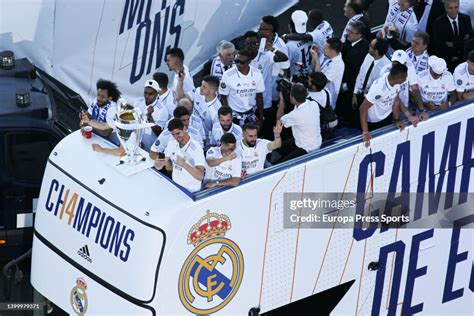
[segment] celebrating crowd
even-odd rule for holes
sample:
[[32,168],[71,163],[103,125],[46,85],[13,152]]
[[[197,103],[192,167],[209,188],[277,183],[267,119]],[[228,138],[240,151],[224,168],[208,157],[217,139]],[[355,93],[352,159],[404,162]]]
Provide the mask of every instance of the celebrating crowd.
[[[242,178],[258,172],[271,165],[283,162],[319,149],[323,141],[331,137],[332,133],[342,128],[360,129],[365,146],[369,146],[372,130],[392,124],[403,130],[408,120],[413,126],[428,119],[430,111],[443,110],[461,100],[474,99],[474,36],[471,21],[473,17],[460,12],[460,4],[466,13],[470,11],[468,0],[388,0],[388,11],[384,25],[378,32],[371,32],[370,19],[366,11],[372,0],[346,0],[344,14],[348,20],[342,34],[334,34],[330,18],[315,8],[306,13],[298,9],[292,13],[287,34],[281,35],[283,28],[273,16],[262,16],[257,32],[248,31],[233,41],[222,40],[217,45],[217,54],[206,63],[201,73],[200,86],[196,87],[185,63],[185,54],[179,47],[167,50],[166,63],[173,76],[171,80],[166,73],[158,72],[144,82],[143,97],[135,102],[133,107],[139,109],[147,121],[156,124],[145,130],[142,146],[155,161],[156,168],[171,176],[174,182],[191,192],[218,186],[237,186]],[[97,97],[86,113],[81,114],[81,124],[92,126],[96,132],[104,136],[114,137],[113,126],[120,93],[115,83],[100,79],[97,83]],[[120,155],[124,154],[123,148],[111,149],[94,144],[93,150]]]

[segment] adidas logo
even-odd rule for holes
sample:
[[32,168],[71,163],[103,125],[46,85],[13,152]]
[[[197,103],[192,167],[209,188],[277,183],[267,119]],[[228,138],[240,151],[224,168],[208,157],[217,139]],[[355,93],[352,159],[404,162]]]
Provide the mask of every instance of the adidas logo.
[[77,254],[82,257],[87,261],[91,263],[92,263],[92,258],[91,260],[89,250],[87,245],[85,245],[77,251]]

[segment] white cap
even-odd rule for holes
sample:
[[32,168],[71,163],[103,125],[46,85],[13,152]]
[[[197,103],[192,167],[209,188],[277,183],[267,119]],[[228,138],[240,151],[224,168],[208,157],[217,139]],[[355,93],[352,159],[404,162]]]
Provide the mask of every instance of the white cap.
[[393,54],[391,60],[392,61],[397,61],[402,64],[405,65],[409,59],[408,55],[407,54],[404,50],[395,50]]
[[301,34],[306,33],[306,26],[308,19],[307,15],[304,11],[300,10],[297,10],[292,13],[291,18],[295,25],[295,29],[296,33],[300,33]]
[[428,60],[428,65],[431,67],[432,71],[436,73],[437,74],[441,74],[446,70],[447,66],[447,64],[445,60],[436,56],[430,56]]
[[148,87],[152,88],[156,91],[159,92],[160,90],[159,84],[154,80],[146,80],[144,88]]

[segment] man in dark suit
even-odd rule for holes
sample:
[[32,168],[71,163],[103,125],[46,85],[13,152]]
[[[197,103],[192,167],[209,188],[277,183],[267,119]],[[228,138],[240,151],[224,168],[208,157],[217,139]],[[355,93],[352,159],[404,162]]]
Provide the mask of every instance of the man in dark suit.
[[439,17],[445,13],[444,6],[442,0],[416,0],[416,4],[412,7],[417,18],[419,23],[418,30],[428,33],[432,38],[432,29],[434,21]]
[[449,70],[452,72],[459,63],[463,62],[465,42],[473,37],[472,27],[470,17],[459,12],[459,0],[445,0],[445,8],[446,14],[436,19],[433,25],[433,32],[435,35],[433,38],[434,49],[437,56],[444,58],[448,65]]
[[360,21],[353,21],[349,26],[347,39],[342,49],[342,56],[345,66],[342,80],[342,84],[336,105],[336,113],[340,116],[342,116],[345,123],[350,126],[357,126],[357,114],[351,105],[352,97],[358,73],[366,55],[369,49],[369,42],[364,37],[366,25]]

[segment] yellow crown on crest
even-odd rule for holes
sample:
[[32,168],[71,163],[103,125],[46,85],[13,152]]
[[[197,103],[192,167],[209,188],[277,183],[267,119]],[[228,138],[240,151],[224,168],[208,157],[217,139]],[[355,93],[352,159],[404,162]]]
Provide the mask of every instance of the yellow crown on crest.
[[82,289],[83,290],[87,290],[87,284],[85,280],[81,277],[79,278],[77,278],[76,283],[78,288]]
[[195,246],[205,240],[213,237],[220,236],[224,236],[227,231],[231,229],[231,223],[229,217],[223,214],[212,213],[208,210],[204,216],[195,224],[191,228],[188,234],[187,243]]

